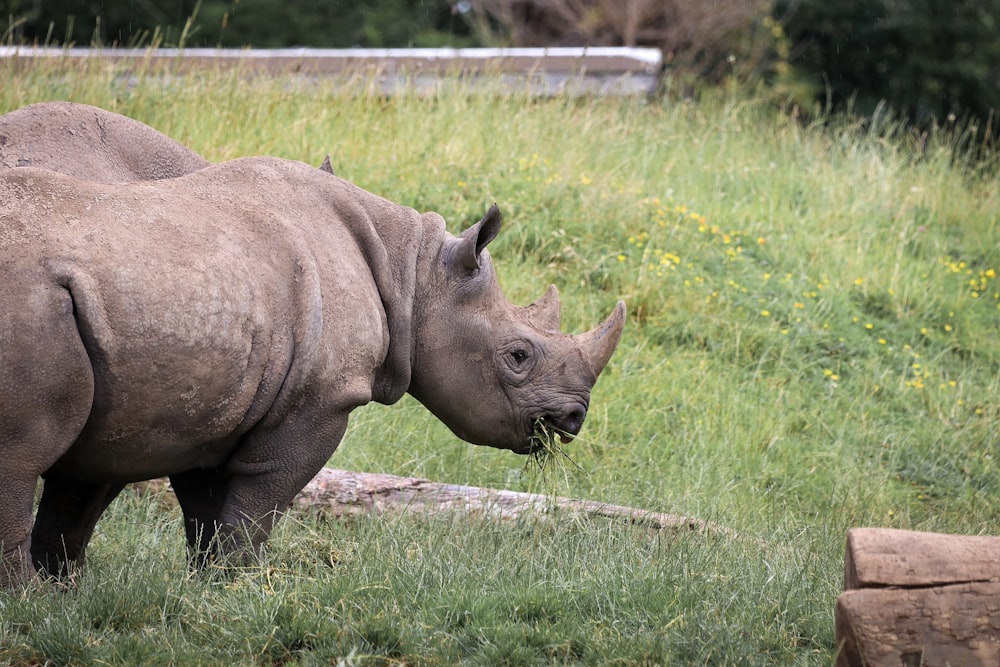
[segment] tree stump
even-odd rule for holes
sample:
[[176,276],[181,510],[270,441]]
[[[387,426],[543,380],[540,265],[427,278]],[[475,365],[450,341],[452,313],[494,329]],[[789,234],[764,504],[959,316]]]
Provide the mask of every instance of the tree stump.
[[839,667],[885,666],[902,667],[997,667],[1000,663],[1000,537],[952,535],[879,528],[855,528],[848,531],[845,564],[844,592],[837,599],[835,617]]

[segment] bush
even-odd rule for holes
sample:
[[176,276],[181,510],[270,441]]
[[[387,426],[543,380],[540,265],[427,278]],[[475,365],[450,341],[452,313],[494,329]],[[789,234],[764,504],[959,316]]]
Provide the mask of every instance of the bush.
[[21,43],[140,45],[153,41],[190,46],[214,46],[271,48],[301,46],[346,48],[351,47],[466,46],[475,45],[475,39],[468,24],[448,0],[382,0],[372,3],[357,3],[346,0],[288,0],[280,3],[267,0],[184,0],[177,2],[154,0],[138,3],[125,0],[106,0],[100,3],[81,3],[76,0],[48,0],[44,3],[21,0],[8,0],[0,14],[0,34],[4,42]]
[[194,11],[197,0],[181,0],[175,3],[164,0],[151,0],[140,3],[110,0],[99,3],[83,3],[70,0],[54,0],[43,3],[29,0],[8,0],[0,11],[0,35],[5,43],[81,44],[88,45],[92,43],[130,45],[151,37],[154,31],[158,31],[158,37],[172,43],[178,43],[188,19]]
[[[919,127],[991,118],[1000,105],[1000,0],[777,0],[774,17],[780,21],[791,44],[791,64],[814,83],[815,100],[829,104],[833,110],[850,110],[867,116],[876,112],[883,103]],[[980,138],[996,141],[988,124],[978,127]]]
[[389,48],[402,47],[475,46],[475,40],[468,25],[447,0],[382,0],[378,2],[360,3],[348,1],[287,0],[278,4],[272,0],[215,0],[205,4],[198,24],[203,29],[202,38],[210,43],[236,47],[249,45],[259,48],[271,48],[292,46]]

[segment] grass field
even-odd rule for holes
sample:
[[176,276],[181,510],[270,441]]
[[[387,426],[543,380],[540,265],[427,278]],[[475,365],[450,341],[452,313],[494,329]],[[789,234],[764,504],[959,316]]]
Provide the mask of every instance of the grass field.
[[358,410],[331,466],[432,478],[436,481],[547,492],[699,517],[727,527],[733,536],[663,532],[566,516],[513,522],[463,516],[327,519],[293,516],[278,527],[265,564],[227,577],[187,574],[179,514],[163,496],[123,495],[98,526],[86,568],[69,591],[42,582],[23,593],[0,593],[0,664],[598,664],[829,665],[835,657],[833,607],[842,585],[844,532],[851,526],[879,526],[973,534],[1000,534],[1000,187],[993,171],[968,165],[957,150],[963,137],[941,133],[918,141],[885,122],[868,129],[841,120],[806,127],[746,93],[713,93],[695,100],[577,99],[468,94],[459,83],[443,84],[439,95],[381,97],[363,80],[318,83],[260,79],[223,73],[122,76],[106,66],[17,70],[0,68],[0,113],[47,98],[100,105],[151,124],[214,160],[264,153],[318,164],[328,152],[338,175],[400,203],[442,213],[455,233],[498,201],[508,223],[491,250],[509,300],[526,305],[554,282],[561,290],[565,330],[588,330],[624,297],[630,316],[620,347],[595,389],[588,423],[568,452],[577,464],[540,475],[516,455],[464,445],[413,400]]

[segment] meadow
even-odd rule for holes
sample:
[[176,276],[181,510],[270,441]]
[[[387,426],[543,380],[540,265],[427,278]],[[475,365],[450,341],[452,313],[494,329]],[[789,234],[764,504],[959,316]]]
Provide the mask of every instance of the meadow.
[[665,531],[563,515],[513,521],[462,515],[362,517],[339,521],[312,514],[290,516],[279,526],[263,564],[229,575],[187,572],[180,515],[166,494],[123,494],[98,525],[85,568],[68,587],[40,581],[23,592],[0,593],[0,664],[830,665],[835,657],[833,608],[842,586],[844,535],[854,525],[972,534],[1000,534],[1000,190],[995,167],[966,161],[961,130],[913,137],[888,118],[868,124],[829,117],[806,124],[750,89],[708,91],[696,99],[580,98],[471,93],[460,81],[444,82],[436,93],[383,96],[366,77],[332,81],[271,79],[230,72],[124,73],[107,64],[19,68],[0,63],[0,114],[39,100],[66,99],[100,106],[144,121],[216,161],[248,155],[274,155],[317,164],[329,153],[337,174],[395,201],[442,214],[456,234],[497,201],[507,221],[491,252],[508,299],[523,306],[556,283],[562,296],[564,331],[588,330],[624,298],[630,315],[621,344],[595,388],[585,430],[566,450],[576,464],[535,469],[515,454],[465,445],[413,400],[359,409],[330,466],[429,478],[435,481],[550,493],[697,517],[727,529],[716,534]]

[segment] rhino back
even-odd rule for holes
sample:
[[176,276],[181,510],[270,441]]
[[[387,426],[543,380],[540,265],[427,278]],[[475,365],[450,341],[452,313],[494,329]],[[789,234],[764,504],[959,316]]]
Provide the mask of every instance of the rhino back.
[[199,170],[211,164],[195,152],[145,124],[127,117],[92,106],[68,102],[45,102],[27,106],[0,116],[0,168],[33,167],[48,169],[80,178],[110,183],[173,178]]
[[[315,201],[291,202],[271,172],[225,168],[175,181],[101,186],[30,168],[0,172],[0,312],[15,313],[0,334],[0,345],[23,357],[48,353],[37,341],[16,337],[16,330],[31,330],[34,318],[56,317],[55,313],[23,309],[19,304],[44,301],[38,294],[66,289],[71,296],[79,334],[94,372],[94,399],[90,418],[78,442],[58,464],[84,475],[93,461],[95,478],[107,476],[107,447],[112,446],[121,478],[140,479],[221,462],[242,433],[297,408],[305,396],[320,396],[329,411],[347,410],[370,400],[374,378],[389,346],[386,315],[365,254],[351,230],[329,211],[324,221]],[[13,388],[0,383],[4,401],[29,388]],[[50,342],[50,345],[80,346],[77,340]]]

